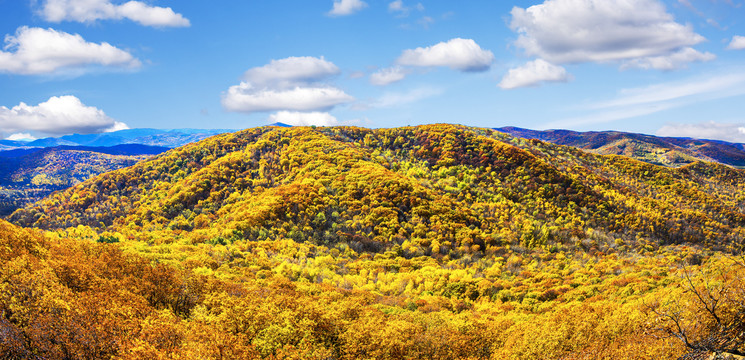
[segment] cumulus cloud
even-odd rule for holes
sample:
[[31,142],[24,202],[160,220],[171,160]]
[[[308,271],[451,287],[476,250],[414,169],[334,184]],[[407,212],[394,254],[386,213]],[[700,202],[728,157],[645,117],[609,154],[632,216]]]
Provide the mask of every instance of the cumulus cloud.
[[474,40],[470,39],[455,38],[445,42],[441,42],[435,45],[424,48],[409,49],[405,50],[397,60],[398,65],[420,66],[424,67],[441,66],[446,66],[456,70],[474,72],[481,71],[485,71],[489,69],[494,60],[494,56],[492,52],[487,50],[483,50]]
[[265,66],[249,69],[244,75],[244,81],[237,85],[231,86],[222,96],[222,104],[225,109],[232,111],[250,113],[282,110],[299,111],[327,111],[337,105],[350,102],[355,99],[339,89],[322,82],[339,73],[338,67],[322,58],[304,57],[291,57],[286,59],[274,60]]
[[727,48],[727,49],[734,50],[741,50],[745,49],[745,36],[736,36],[738,35],[734,36],[733,37]]
[[400,81],[404,79],[406,75],[406,70],[399,66],[394,66],[394,67],[382,69],[370,75],[370,83],[378,86],[382,86],[394,83]]
[[14,133],[7,137],[6,136],[6,140],[17,141],[32,141],[38,139],[29,133]]
[[668,69],[681,66],[686,62],[713,59],[713,54],[702,54],[689,47],[705,41],[704,37],[694,32],[691,26],[677,23],[658,0],[631,0],[617,1],[595,0],[547,0],[543,3],[525,9],[517,7],[512,8],[510,27],[520,35],[514,44],[525,51],[527,55],[541,58],[555,64],[590,62],[629,62],[628,67],[657,68]]
[[521,87],[536,86],[544,82],[564,82],[568,81],[572,78],[563,67],[557,66],[541,59],[528,62],[521,67],[510,69],[498,85],[503,89],[512,89]]
[[111,19],[115,20],[128,19],[145,26],[162,27],[188,27],[191,23],[183,15],[176,13],[169,7],[155,7],[140,1],[129,1],[120,5],[115,5],[109,0],[44,0],[39,12],[45,20],[52,22],[73,21],[90,23],[99,20]]
[[328,110],[339,104],[350,102],[354,99],[341,90],[331,87],[298,87],[283,90],[265,89],[256,91],[248,82],[242,82],[238,85],[231,86],[223,97],[222,104],[228,111],[244,112],[248,113],[281,110],[309,111],[316,110]]
[[350,15],[363,9],[368,6],[364,1],[358,0],[334,0],[333,7],[328,13],[329,16],[343,16]]
[[20,74],[49,74],[67,71],[84,71],[92,65],[99,66],[130,69],[140,67],[142,63],[126,51],[117,48],[105,42],[99,44],[87,42],[78,34],[71,34],[50,29],[24,27],[17,28],[16,35],[6,35],[4,51],[0,51],[0,72]]
[[323,80],[332,76],[338,75],[340,71],[336,65],[326,60],[322,57],[318,58],[312,57],[290,57],[285,59],[273,60],[267,65],[250,69],[244,73],[244,79],[256,87],[286,88],[293,87]]
[[302,112],[280,111],[269,116],[269,121],[273,123],[278,122],[294,126],[332,126],[340,124],[335,117],[325,112]]
[[721,140],[736,143],[745,143],[745,124],[718,123],[711,121],[707,122],[694,124],[684,124],[676,123],[666,124],[657,131],[655,135],[670,137],[684,137],[702,139]]
[[6,133],[16,133],[24,131],[32,131],[50,135],[62,135],[76,133],[82,134],[97,133],[127,129],[127,125],[110,118],[101,110],[95,107],[84,105],[76,96],[69,95],[65,96],[53,97],[35,106],[22,103],[11,108],[0,106],[0,131]]

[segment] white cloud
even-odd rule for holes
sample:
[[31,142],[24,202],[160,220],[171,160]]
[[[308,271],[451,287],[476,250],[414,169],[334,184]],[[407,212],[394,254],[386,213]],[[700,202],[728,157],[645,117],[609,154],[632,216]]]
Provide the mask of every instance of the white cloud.
[[394,67],[382,69],[370,75],[370,83],[378,86],[382,86],[394,83],[400,81],[404,79],[406,75],[406,70],[399,66],[394,66]]
[[741,50],[745,49],[745,36],[740,36],[736,35],[735,37],[734,35],[730,43],[727,48],[727,49],[734,50]]
[[544,82],[565,82],[571,80],[571,77],[563,67],[554,65],[541,59],[528,62],[521,67],[510,69],[498,85],[503,89],[512,89],[521,87],[536,86]]
[[[402,0],[396,0],[389,3],[388,7],[388,11],[397,14],[401,17],[405,17],[409,15],[413,7],[410,7],[405,5]],[[417,3],[413,8],[420,11],[424,11],[424,7],[421,3]]]
[[65,96],[53,97],[33,107],[22,102],[10,109],[4,106],[0,106],[0,131],[7,133],[14,133],[24,131],[31,131],[54,135],[62,135],[75,133],[86,134],[120,130],[129,128],[124,123],[118,122],[108,116],[101,110],[95,107],[84,105],[76,96],[69,95]]
[[297,87],[290,89],[277,90],[271,89],[255,90],[248,82],[242,82],[238,85],[231,86],[223,96],[222,103],[227,110],[246,113],[282,110],[307,111],[320,110],[328,110],[339,104],[351,102],[353,98],[339,89],[331,87]]
[[696,62],[700,62],[711,61],[717,57],[713,54],[708,52],[702,53],[690,47],[687,47],[670,54],[658,56],[639,58],[634,59],[624,62],[621,67],[622,69],[631,68],[666,70],[673,70],[687,67],[687,63]]
[[294,126],[334,126],[339,124],[336,118],[328,113],[324,112],[302,112],[280,111],[269,116],[269,121],[273,123],[278,122]]
[[350,15],[363,9],[368,6],[364,1],[358,0],[334,0],[333,7],[328,13],[329,16],[343,16]]
[[29,133],[14,133],[7,137],[6,140],[17,141],[32,141],[38,139]]
[[0,51],[0,72],[5,72],[19,74],[49,74],[67,71],[84,71],[92,65],[130,69],[141,66],[141,62],[129,53],[104,42],[100,44],[87,42],[78,34],[70,34],[52,29],[24,27],[17,28],[16,35],[6,35],[4,51]]
[[122,122],[115,121],[113,126],[110,127],[103,130],[103,132],[115,132],[117,131],[130,129],[128,125]]
[[720,140],[737,143],[745,143],[745,124],[738,124],[718,123],[712,121],[708,122],[693,124],[682,124],[676,123],[666,124],[657,131],[655,135],[670,137],[684,137],[700,139]]
[[607,123],[649,115],[680,106],[680,104],[666,103],[651,103],[625,108],[611,108],[601,111],[571,118],[567,118],[547,123],[538,127],[543,129],[552,128],[565,128],[588,125],[595,124]]
[[591,109],[620,108],[655,103],[678,101],[683,100],[687,102],[699,100],[715,99],[745,94],[745,72],[734,72],[724,75],[708,76],[698,79],[657,84],[644,87],[621,90],[617,98],[609,101],[602,101],[588,107]]
[[222,104],[225,109],[232,111],[250,113],[282,110],[301,111],[326,111],[340,104],[349,103],[355,99],[340,89],[321,82],[339,73],[338,67],[322,58],[304,57],[291,57],[286,59],[274,60],[265,66],[249,69],[244,75],[244,80],[239,85],[231,86],[222,96]]
[[543,128],[550,128],[567,127],[610,122],[649,115],[667,110],[713,100],[745,95],[745,72],[736,70],[723,75],[710,75],[688,80],[664,83],[644,87],[621,90],[616,98],[587,105],[582,108],[590,113],[581,116],[557,121],[545,124]]
[[115,20],[128,19],[145,26],[162,27],[188,27],[191,23],[183,15],[176,13],[169,7],[154,7],[140,1],[129,1],[120,5],[112,4],[110,0],[45,0],[39,12],[45,20],[52,22],[73,21],[90,23],[99,20],[111,19]]
[[400,13],[408,12],[408,8],[403,5],[403,1],[401,0],[396,0],[390,3],[389,2],[388,10],[392,12],[402,12]]
[[470,39],[455,38],[445,42],[441,42],[435,45],[424,48],[409,49],[405,50],[397,60],[397,64],[404,65],[429,67],[432,66],[444,66],[463,71],[484,71],[488,70],[494,60],[494,56],[492,52],[487,50],[483,50],[474,40]]
[[[691,26],[677,23],[658,0],[628,0],[618,1],[596,0],[546,0],[543,4],[532,6],[526,9],[515,7],[511,12],[512,18],[510,27],[520,35],[514,44],[525,51],[527,55],[541,58],[555,64],[590,62],[623,62],[630,61],[632,65],[651,68],[680,66],[687,60],[699,61],[707,59],[714,55],[709,54],[693,53],[685,48],[705,41],[704,37],[694,32]],[[673,59],[664,59],[672,55]]]
[[278,60],[273,60],[267,65],[250,69],[244,74],[244,79],[255,87],[261,88],[265,87],[282,88],[288,88],[322,80],[341,73],[339,69],[335,64],[325,60],[323,57],[318,58],[312,57],[291,57]]

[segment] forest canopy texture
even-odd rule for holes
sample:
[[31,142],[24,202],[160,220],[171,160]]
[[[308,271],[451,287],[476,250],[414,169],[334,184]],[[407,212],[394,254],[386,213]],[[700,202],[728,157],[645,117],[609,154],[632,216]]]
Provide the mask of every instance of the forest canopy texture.
[[593,155],[572,147],[518,138],[492,130],[450,125],[429,125],[394,129],[264,127],[215,136],[93,178],[16,211],[0,227],[0,334],[0,352],[8,358],[182,358],[455,359],[554,358],[575,359],[672,358],[745,353],[744,260],[739,254],[745,237],[745,171],[717,163],[696,161],[673,169],[614,155]]

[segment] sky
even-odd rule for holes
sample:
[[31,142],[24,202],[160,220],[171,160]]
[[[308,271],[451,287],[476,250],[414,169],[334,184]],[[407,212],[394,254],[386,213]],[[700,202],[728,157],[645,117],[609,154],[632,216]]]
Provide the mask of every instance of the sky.
[[516,126],[534,129],[611,130],[745,142],[745,0],[547,0],[543,1],[311,0],[0,0],[0,139],[29,139],[77,133],[95,133],[131,128],[186,128],[241,129],[281,122],[294,125],[349,125],[378,128],[435,123],[452,123],[482,127]]

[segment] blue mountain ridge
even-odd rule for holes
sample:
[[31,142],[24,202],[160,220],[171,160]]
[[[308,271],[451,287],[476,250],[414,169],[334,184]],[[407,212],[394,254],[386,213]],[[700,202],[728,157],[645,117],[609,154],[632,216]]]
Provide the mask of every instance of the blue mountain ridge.
[[92,134],[75,134],[58,137],[43,138],[28,142],[24,141],[0,140],[0,151],[21,148],[42,148],[64,146],[108,147],[126,144],[138,144],[170,148],[174,148],[215,135],[235,131],[230,129],[161,129],[139,128],[137,129],[129,129],[106,133]]

